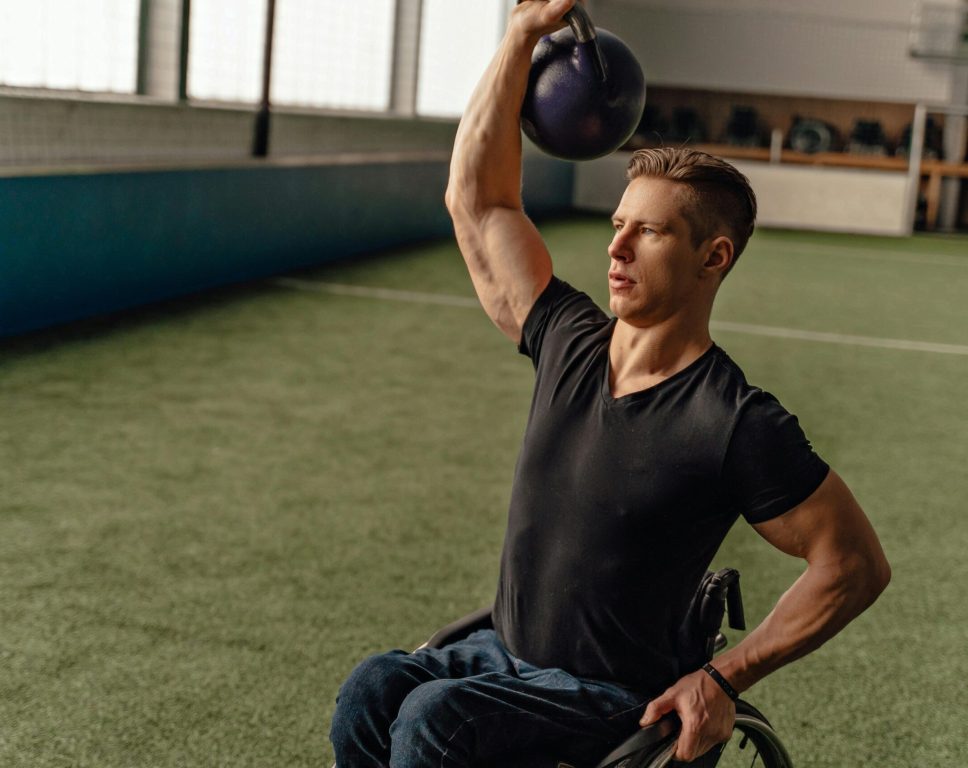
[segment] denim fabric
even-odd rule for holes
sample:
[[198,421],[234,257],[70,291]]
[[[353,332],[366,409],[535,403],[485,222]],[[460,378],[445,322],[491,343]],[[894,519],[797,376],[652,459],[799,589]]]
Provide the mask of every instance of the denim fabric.
[[562,759],[574,765],[592,765],[633,731],[649,698],[616,685],[577,678],[559,669],[539,669],[510,655],[491,630],[481,630],[442,649],[425,649],[410,653],[395,651],[367,658],[351,674],[339,691],[330,737],[335,751],[337,768],[450,768],[514,763],[523,755],[541,753],[550,766]]

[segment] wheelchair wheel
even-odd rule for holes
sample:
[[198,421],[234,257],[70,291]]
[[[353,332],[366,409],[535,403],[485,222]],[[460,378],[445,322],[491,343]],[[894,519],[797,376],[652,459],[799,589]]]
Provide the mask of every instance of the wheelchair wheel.
[[[766,718],[752,705],[740,700],[736,708],[736,721],[732,736],[727,742],[688,764],[694,768],[792,768],[793,764],[784,746]],[[648,747],[633,754],[624,754],[620,760],[600,764],[598,768],[632,768],[673,768],[686,765],[673,760],[675,745],[675,733]]]
[[717,760],[709,764],[722,768],[792,768],[792,761],[781,741],[765,717],[755,708],[740,700],[737,704],[737,716],[732,737],[723,745]]

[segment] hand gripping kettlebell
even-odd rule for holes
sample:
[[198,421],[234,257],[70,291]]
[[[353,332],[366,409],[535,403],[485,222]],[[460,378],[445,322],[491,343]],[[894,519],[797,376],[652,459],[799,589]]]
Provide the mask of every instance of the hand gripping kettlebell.
[[541,38],[533,53],[528,85],[521,112],[521,124],[526,135],[541,149],[550,155],[569,160],[588,160],[609,154],[627,142],[638,126],[645,106],[645,82],[641,67],[623,40],[603,29],[596,30],[586,10],[579,2],[563,17],[570,26]]

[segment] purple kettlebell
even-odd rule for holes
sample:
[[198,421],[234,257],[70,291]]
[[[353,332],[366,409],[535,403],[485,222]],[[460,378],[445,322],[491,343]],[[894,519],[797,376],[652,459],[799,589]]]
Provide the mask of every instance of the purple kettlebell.
[[525,134],[543,151],[553,156],[569,160],[588,160],[610,154],[627,142],[638,126],[645,106],[645,82],[641,67],[630,50],[620,38],[603,29],[596,30],[587,12],[579,2],[564,17],[570,27],[543,37],[534,50],[528,85],[521,112],[521,123]]

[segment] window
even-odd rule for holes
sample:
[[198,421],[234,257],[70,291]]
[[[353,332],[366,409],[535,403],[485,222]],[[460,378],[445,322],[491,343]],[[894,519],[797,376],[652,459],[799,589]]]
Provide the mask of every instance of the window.
[[136,90],[139,0],[0,0],[0,83],[13,86],[132,93]]
[[255,102],[260,99],[267,4],[264,0],[192,0],[190,29],[189,52],[188,91],[190,98],[246,102]]
[[[499,41],[513,0],[421,0],[419,40],[395,40],[395,16],[399,0],[276,0],[271,97],[273,104],[385,112],[390,107],[395,44],[400,43],[404,68],[416,63],[416,110],[420,115],[458,117]],[[139,13],[148,5],[142,0],[0,0],[0,84],[29,87],[135,93],[138,79]],[[191,0],[187,88],[191,99],[254,104],[261,96],[268,0]],[[166,13],[151,13],[148,30],[151,72],[163,65],[166,79],[177,77],[177,30],[159,29],[158,17],[177,26],[179,0],[150,0]],[[158,51],[171,49],[173,56],[159,59]]]
[[389,107],[394,25],[395,1],[389,0],[277,0],[273,49],[272,102],[279,104],[373,110],[384,110]]
[[421,43],[417,100],[417,112],[424,115],[457,116],[462,112],[476,84],[492,56],[503,34],[507,10],[514,0],[480,0],[476,2],[456,2],[452,0],[424,0],[421,29]]

